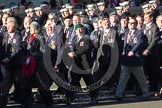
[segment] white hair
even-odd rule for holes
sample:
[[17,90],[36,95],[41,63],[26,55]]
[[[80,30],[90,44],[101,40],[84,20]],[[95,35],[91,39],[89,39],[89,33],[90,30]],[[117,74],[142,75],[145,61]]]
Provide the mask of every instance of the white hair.
[[49,20],[48,19],[45,25],[45,28],[50,25],[54,28],[56,27],[56,23]]

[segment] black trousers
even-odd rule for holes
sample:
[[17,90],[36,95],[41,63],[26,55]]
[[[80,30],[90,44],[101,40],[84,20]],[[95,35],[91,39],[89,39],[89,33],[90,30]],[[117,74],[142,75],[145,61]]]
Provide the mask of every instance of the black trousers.
[[[70,85],[74,86],[78,86],[78,84],[80,81],[82,77],[85,82],[86,84],[86,86],[92,85],[94,83],[93,79],[92,74],[81,74],[73,73],[72,71],[71,76],[71,80]],[[97,91],[96,90],[92,90],[91,92],[90,90],[90,96],[91,100],[96,100],[98,97]],[[71,100],[69,99],[73,100],[73,96],[75,92],[73,91],[68,90],[66,94],[67,98],[67,100]]]
[[[40,91],[40,95],[41,95],[46,106],[52,105],[53,103],[53,99],[51,94],[50,87],[47,88],[42,85],[40,81],[41,80],[37,78],[35,74],[32,79],[29,78],[29,80],[32,80],[36,81],[36,85],[38,89],[39,93]],[[26,87],[21,88],[21,92],[22,90],[21,95],[21,104],[23,105],[27,105],[29,103],[29,99],[30,101],[32,94],[31,96],[32,92],[32,87],[31,87],[27,86],[29,87],[24,88]],[[25,81],[30,83],[33,81]],[[31,85],[29,84],[25,83],[27,84],[25,85]]]
[[154,54],[149,54],[148,56],[144,57],[144,71],[146,75],[147,76],[151,86],[154,88],[158,88],[158,83],[162,81],[161,76],[162,75],[160,69],[160,62],[159,55],[155,53],[156,54],[152,53]]
[[[61,63],[61,64],[59,68],[59,72],[57,73],[60,78],[64,81],[68,83],[69,83],[68,78],[68,70],[64,64],[65,63]],[[58,89],[57,90],[62,93],[66,93],[66,90],[62,87],[56,83],[56,84],[58,87]]]
[[1,71],[1,65],[0,67],[0,82],[3,81],[4,77],[3,79],[3,75]]

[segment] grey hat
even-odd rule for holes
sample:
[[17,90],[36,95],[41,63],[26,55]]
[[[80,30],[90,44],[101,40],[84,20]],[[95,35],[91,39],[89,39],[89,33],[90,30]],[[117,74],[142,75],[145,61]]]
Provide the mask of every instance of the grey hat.
[[111,16],[116,15],[118,14],[114,11],[110,13],[109,16],[110,17]]
[[40,24],[38,22],[34,21],[30,24],[30,28],[31,27],[38,30],[40,28]]

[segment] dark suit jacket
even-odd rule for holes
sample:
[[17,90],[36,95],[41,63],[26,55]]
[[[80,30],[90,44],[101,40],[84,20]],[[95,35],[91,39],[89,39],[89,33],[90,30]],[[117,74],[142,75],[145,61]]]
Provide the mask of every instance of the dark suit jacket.
[[[35,70],[34,74],[38,74],[33,76],[36,76],[34,77],[32,78],[35,79],[35,77],[38,77],[39,74],[39,79],[41,79],[44,84],[48,87],[52,86],[51,85],[50,77],[49,76],[47,70],[46,70],[43,58],[43,52],[40,50],[42,45],[41,40],[42,39],[44,38],[38,34],[34,39],[28,42],[28,47],[27,45],[28,50],[28,54],[31,55],[33,55],[35,59]],[[30,81],[26,81],[26,80],[30,80],[32,79],[24,78],[21,80],[25,82],[22,83],[26,85],[22,85],[24,88],[24,86],[28,88],[29,88],[33,85]],[[43,86],[39,84],[38,86],[41,87],[39,86]]]
[[5,58],[9,58],[10,61],[6,64],[3,65],[6,65],[9,69],[10,67],[16,69],[19,67],[20,67],[20,65],[16,63],[19,63],[18,59],[19,55],[18,55],[21,39],[21,37],[20,36],[16,31],[13,37],[11,42],[10,40],[10,43],[8,43],[9,37],[10,36],[6,33],[4,36],[3,42],[2,45],[3,49],[2,54],[2,60]]
[[159,37],[158,42],[158,46],[159,54],[162,55],[162,31],[159,31],[158,34]]
[[[100,56],[100,58],[98,57],[99,58],[99,62],[106,64],[109,64],[111,60],[111,49],[114,45],[114,42],[117,41],[118,34],[117,31],[112,28],[110,28],[110,30],[107,36],[107,39],[103,39],[104,37],[104,31],[101,31],[100,43],[98,52],[97,56]],[[111,42],[112,39],[112,44]]]
[[157,50],[156,45],[156,43],[159,37],[158,36],[158,28],[156,24],[154,23],[152,24],[151,25],[149,30],[144,30],[146,26],[146,25],[143,26],[143,30],[145,34],[146,39],[144,40],[146,40],[145,43],[146,47],[145,45],[145,50],[148,50],[152,53],[154,53],[155,50]]
[[61,35],[55,32],[53,36],[51,36],[50,42],[47,43],[46,41],[47,37],[47,35],[43,37],[40,39],[41,43],[41,49],[42,51],[46,51],[45,46],[46,45],[51,48],[51,60],[53,65],[59,65],[61,63],[63,51],[63,46],[62,37],[60,36]]
[[81,39],[80,38],[79,42],[76,42],[76,39],[74,43],[73,42],[74,52],[76,55],[74,59],[76,64],[82,69],[84,70],[89,69],[92,67],[91,59],[90,46],[91,46],[90,43],[89,35],[83,35]]
[[[21,35],[22,39],[23,39],[25,35],[26,29],[24,29],[21,31]],[[28,33],[27,31],[27,37],[26,35],[25,40],[28,40],[30,35],[30,30]]]
[[6,26],[0,26],[0,33],[2,33],[2,34],[6,32],[7,30]]
[[[72,35],[74,30],[74,26],[73,26],[69,28],[69,35],[67,41],[69,41],[72,37]],[[74,37],[75,37],[75,36],[74,35]]]
[[[68,28],[63,27],[65,28],[62,30],[63,34],[62,36],[63,44],[65,44],[67,39],[66,34],[67,36],[69,31],[70,33],[69,29],[70,31],[70,27]],[[65,29],[66,29],[66,30],[65,31]]]
[[162,32],[161,30],[160,32],[158,28],[158,38],[159,36],[158,41],[158,45],[162,45]]
[[[143,44],[143,35],[142,31],[135,29],[134,33],[130,36],[132,36],[132,38],[127,44],[128,35],[129,31],[128,31],[123,35],[125,35],[124,42],[124,46],[123,50],[124,48],[123,54],[124,54],[122,58],[122,64],[128,66],[139,66],[143,65],[142,50],[141,48]],[[129,51],[133,52],[135,54],[131,57],[128,56]]]
[[125,31],[121,32],[121,27],[119,27],[118,31],[118,35],[119,34],[117,38],[118,42],[119,51],[120,55],[121,55],[123,51],[124,41],[125,32],[128,32],[129,29],[128,28],[124,28],[124,30]]

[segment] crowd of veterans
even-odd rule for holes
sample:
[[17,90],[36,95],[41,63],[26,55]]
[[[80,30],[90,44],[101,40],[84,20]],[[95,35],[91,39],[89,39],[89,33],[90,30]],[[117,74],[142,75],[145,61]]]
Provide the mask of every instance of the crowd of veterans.
[[[50,88],[53,82],[55,83],[52,79],[47,70],[48,66],[45,62],[46,57],[44,57],[44,53],[50,53],[50,61],[53,68],[53,72],[56,72],[61,79],[69,85],[81,87],[80,81],[82,77],[87,87],[97,82],[100,87],[87,92],[91,100],[91,104],[97,104],[99,100],[98,99],[99,92],[101,89],[108,90],[114,82],[117,84],[116,89],[114,94],[116,99],[120,101],[125,97],[125,91],[129,88],[134,88],[136,95],[141,97],[141,100],[149,99],[150,95],[149,92],[156,92],[156,96],[162,97],[162,90],[159,89],[162,85],[162,72],[160,68],[162,64],[162,16],[157,8],[160,3],[156,0],[152,0],[142,6],[143,10],[140,15],[133,15],[129,9],[130,2],[126,1],[119,3],[120,6],[115,7],[115,11],[109,13],[105,11],[105,2],[99,2],[95,4],[88,4],[85,10],[79,11],[74,10],[73,5],[67,4],[62,6],[62,9],[52,12],[48,10],[48,4],[43,4],[39,7],[24,9],[25,15],[22,19],[17,13],[20,13],[22,8],[16,6],[2,10],[1,14],[0,39],[0,107],[3,108],[7,106],[10,89],[14,85],[13,97],[15,101],[21,104],[20,108],[28,108],[32,97],[32,88],[37,88],[43,101],[47,107],[53,106],[54,102]],[[74,91],[68,90],[56,83],[58,89],[57,91],[66,95],[66,104],[70,106],[74,99]],[[113,76],[107,82],[102,78],[106,75],[109,77],[108,69],[113,65],[113,57],[115,54],[117,61]],[[74,63],[79,70],[73,68]],[[113,53],[114,49],[117,49],[117,53]]]

